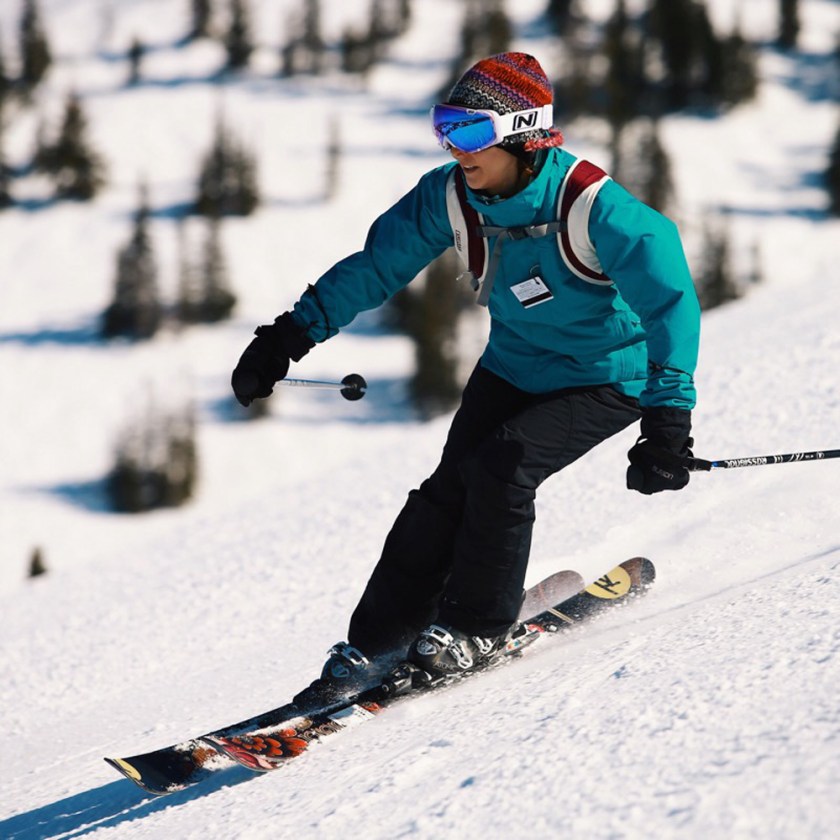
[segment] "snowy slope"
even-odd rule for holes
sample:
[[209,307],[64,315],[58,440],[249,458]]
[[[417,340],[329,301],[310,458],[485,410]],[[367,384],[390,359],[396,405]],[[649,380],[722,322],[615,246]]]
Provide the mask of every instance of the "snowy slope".
[[[249,79],[225,91],[224,106],[259,142],[268,203],[255,218],[228,225],[225,240],[241,305],[233,324],[160,337],[146,346],[100,345],[90,337],[110,290],[113,253],[127,235],[139,173],[149,177],[164,285],[174,284],[175,234],[170,210],[191,198],[195,159],[208,141],[220,94],[206,81],[219,59],[212,46],[174,47],[185,25],[180,2],[145,0],[120,3],[106,32],[97,0],[45,0],[60,58],[43,105],[57,112],[70,85],[83,95],[97,142],[113,165],[113,184],[93,205],[37,207],[40,183],[19,182],[30,204],[0,214],[0,607],[4,633],[0,669],[0,837],[523,837],[564,831],[574,837],[691,837],[824,838],[836,835],[840,778],[840,632],[837,627],[840,568],[839,461],[696,474],[683,493],[647,499],[623,490],[624,454],[634,437],[631,429],[546,484],[541,498],[529,580],[570,565],[592,579],[620,558],[643,553],[657,561],[659,582],[646,600],[454,692],[422,698],[338,738],[273,776],[256,778],[236,769],[218,775],[209,786],[153,801],[109,770],[100,757],[148,750],[276,704],[317,671],[325,649],[339,637],[404,494],[430,471],[449,418],[422,425],[411,420],[402,385],[412,354],[403,338],[377,335],[368,320],[312,353],[296,370],[301,377],[334,378],[359,369],[373,386],[366,400],[350,404],[328,393],[284,391],[269,420],[248,425],[229,420],[227,377],[254,324],[280,313],[329,262],[357,248],[376,213],[444,157],[430,143],[422,105],[443,79],[456,43],[460,4],[440,0],[415,3],[415,24],[365,90],[331,79],[310,88],[272,80],[271,35]],[[837,2],[803,0],[803,54],[797,59],[764,49],[761,98],[721,120],[671,118],[663,125],[685,214],[723,204],[742,251],[759,242],[765,280],[744,299],[705,316],[695,427],[698,455],[715,458],[838,447],[840,225],[823,217],[825,197],[817,181],[837,119],[828,56],[840,23]],[[132,519],[101,511],[101,486],[116,431],[150,389],[159,400],[195,399],[201,419],[202,486],[187,509]],[[339,111],[348,151],[340,196],[327,205],[318,198],[327,115]],[[775,21],[769,0],[715,1],[715,18],[726,26],[737,7],[754,38],[770,41]],[[148,62],[150,83],[124,90],[125,65],[114,57],[141,28],[159,46]],[[552,62],[551,46],[532,24],[543,3],[514,4],[524,47]],[[37,120],[29,113],[7,133],[7,157],[22,164]],[[280,31],[284,3],[253,0],[266,34]],[[26,557],[41,544],[52,574],[26,585]],[[571,127],[568,146],[606,164],[607,153]],[[303,109],[313,128],[306,139],[287,130],[290,114]],[[353,8],[336,0],[325,17],[337,29]],[[14,32],[15,3],[0,5],[3,38]]]

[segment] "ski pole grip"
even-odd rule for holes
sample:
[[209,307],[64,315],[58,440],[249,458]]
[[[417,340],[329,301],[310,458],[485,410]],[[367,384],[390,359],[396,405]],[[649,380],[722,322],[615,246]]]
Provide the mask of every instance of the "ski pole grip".
[[713,467],[713,462],[704,459],[693,457],[685,458],[684,465],[690,472],[703,471],[711,471]]

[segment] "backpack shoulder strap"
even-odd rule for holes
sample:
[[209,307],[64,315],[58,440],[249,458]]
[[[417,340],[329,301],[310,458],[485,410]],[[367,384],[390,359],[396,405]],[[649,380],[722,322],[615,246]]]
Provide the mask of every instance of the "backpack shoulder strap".
[[449,174],[446,184],[446,201],[449,220],[453,233],[455,249],[465,269],[460,277],[468,277],[474,289],[477,289],[487,270],[489,260],[486,244],[479,232],[484,223],[484,217],[468,203],[463,173],[459,166],[455,166]]
[[[492,286],[494,270],[500,256],[500,247],[505,239],[543,236],[555,232],[561,257],[568,268],[578,278],[597,285],[611,285],[612,281],[604,274],[588,232],[589,218],[592,206],[598,193],[609,177],[603,170],[586,160],[578,159],[571,166],[564,179],[559,193],[556,214],[556,221],[541,225],[510,229],[485,226],[485,218],[468,203],[464,176],[459,166],[453,167],[446,180],[446,206],[456,251],[465,269],[458,279],[468,278],[474,290],[483,289],[478,302],[486,306]],[[489,254],[485,237],[497,236],[493,256]]]
[[603,186],[610,177],[599,167],[586,160],[578,159],[571,166],[562,184],[558,198],[557,217],[562,224],[557,235],[559,251],[564,262],[571,272],[582,280],[599,285],[609,285],[612,281],[604,274],[588,232],[589,218],[594,201]]

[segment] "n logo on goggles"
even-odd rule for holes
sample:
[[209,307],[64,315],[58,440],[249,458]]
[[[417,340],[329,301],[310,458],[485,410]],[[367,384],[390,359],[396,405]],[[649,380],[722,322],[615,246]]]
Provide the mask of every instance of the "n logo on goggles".
[[536,129],[550,129],[553,124],[553,106],[549,104],[536,108],[504,114],[488,109],[473,109],[440,103],[431,109],[431,114],[433,129],[440,145],[447,150],[453,147],[463,152],[471,153],[481,151],[511,136]]

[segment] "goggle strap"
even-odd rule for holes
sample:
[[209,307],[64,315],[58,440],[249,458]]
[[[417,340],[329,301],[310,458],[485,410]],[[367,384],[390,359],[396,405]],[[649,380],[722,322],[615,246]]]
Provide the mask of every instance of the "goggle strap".
[[504,138],[529,131],[540,129],[550,129],[553,124],[553,107],[550,103],[539,108],[518,111],[501,115],[494,114],[494,121]]

